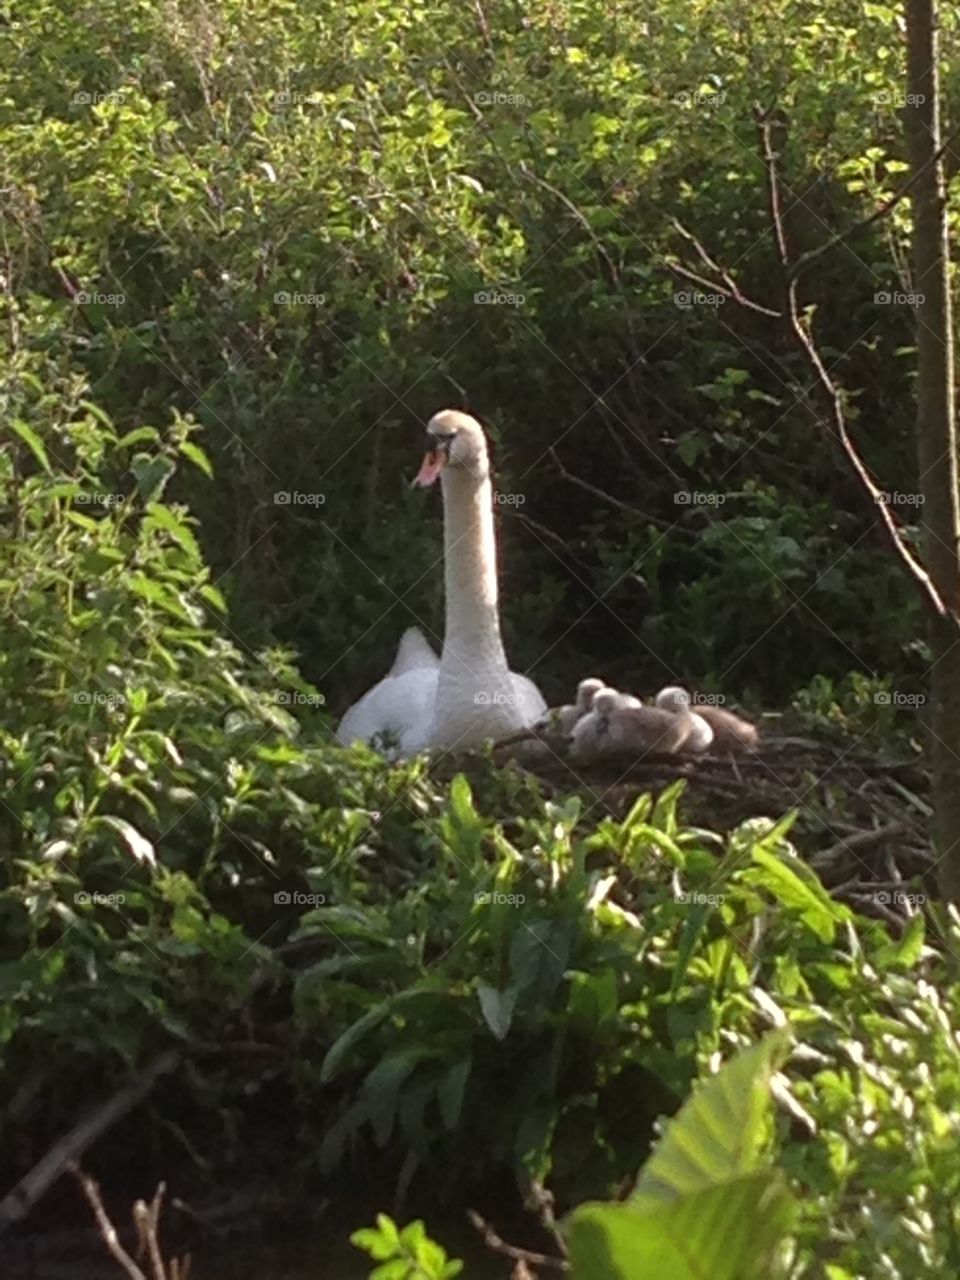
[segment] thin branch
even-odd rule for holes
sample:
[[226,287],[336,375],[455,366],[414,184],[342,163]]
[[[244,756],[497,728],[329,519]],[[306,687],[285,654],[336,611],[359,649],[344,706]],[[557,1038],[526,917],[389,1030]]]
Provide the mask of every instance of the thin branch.
[[619,287],[620,281],[618,269],[584,213],[576,206],[566,194],[532,171],[521,161],[519,168],[523,177],[539,186],[551,194],[563,204],[588,235],[596,251],[605,263],[613,283]]
[[712,271],[723,281],[725,289],[719,290],[716,283],[695,274],[680,264],[668,263],[670,270],[675,271],[688,279],[704,286],[713,291],[719,291],[727,298],[735,301],[742,306],[772,318],[781,318],[781,313],[757,303],[742,293],[733,277],[714,260],[699,240],[674,217],[673,226],[678,232],[695,250],[708,269]]
[[833,382],[807,329],[800,317],[796,299],[797,279],[791,272],[783,216],[777,155],[772,142],[770,113],[758,109],[754,111],[759,133],[760,150],[765,172],[770,213],[775,244],[783,272],[784,306],[788,333],[805,354],[819,382],[830,408],[834,430],[857,476],[877,507],[894,547],[926,599],[940,617],[950,619],[960,630],[960,618],[945,604],[928,572],[912,553],[884,495],[860,457],[847,429],[843,400],[838,386]]
[[95,1217],[102,1238],[109,1252],[126,1273],[130,1280],[148,1280],[148,1278],[126,1251],[120,1243],[116,1229],[107,1214],[102,1202],[98,1185],[92,1178],[85,1174],[75,1162],[71,1161],[67,1167],[79,1183]]
[[562,478],[584,490],[600,500],[620,510],[648,521],[663,530],[670,530],[674,528],[674,524],[647,513],[619,499],[568,471],[558,457],[552,445],[548,451]]
[[711,292],[719,294],[728,300],[735,301],[744,308],[775,319],[782,319],[782,313],[755,302],[741,292],[737,286],[731,289],[697,274],[679,262],[666,261],[666,269],[672,273]]
[[48,1189],[96,1140],[149,1094],[160,1076],[173,1070],[181,1059],[176,1050],[167,1050],[142,1072],[106,1101],[84,1116],[69,1132],[56,1142],[0,1203],[0,1236],[13,1224],[25,1218],[35,1204]]
[[468,1219],[482,1237],[485,1244],[492,1250],[514,1261],[528,1263],[535,1266],[563,1272],[569,1270],[568,1265],[564,1260],[520,1248],[507,1244],[481,1216],[473,1210],[468,1210]]

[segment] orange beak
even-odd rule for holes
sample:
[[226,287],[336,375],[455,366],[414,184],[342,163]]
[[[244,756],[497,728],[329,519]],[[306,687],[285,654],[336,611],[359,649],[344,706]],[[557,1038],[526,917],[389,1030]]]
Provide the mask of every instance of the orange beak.
[[429,487],[437,480],[447,460],[447,455],[445,449],[440,448],[427,452],[424,457],[419,471],[412,484],[416,487]]

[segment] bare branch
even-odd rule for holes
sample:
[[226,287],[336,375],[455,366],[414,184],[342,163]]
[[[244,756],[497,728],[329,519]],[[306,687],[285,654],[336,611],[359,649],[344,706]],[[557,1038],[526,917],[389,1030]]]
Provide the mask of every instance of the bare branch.
[[638,516],[663,530],[669,530],[674,528],[674,524],[647,513],[619,499],[568,471],[560,460],[552,445],[548,451],[562,478],[586,491],[605,503],[634,516]]
[[494,1251],[514,1261],[528,1263],[534,1266],[560,1271],[568,1271],[568,1264],[563,1260],[539,1253],[523,1249],[507,1244],[481,1216],[473,1210],[468,1210],[468,1217],[472,1225],[481,1235],[486,1245]]
[[176,1050],[167,1050],[142,1072],[105,1102],[96,1107],[50,1148],[40,1160],[17,1184],[0,1203],[0,1236],[12,1225],[27,1216],[33,1206],[55,1181],[105,1132],[125,1115],[151,1091],[160,1076],[173,1070],[181,1059]]
[[126,1251],[120,1243],[117,1231],[107,1214],[102,1202],[98,1185],[92,1178],[85,1174],[75,1162],[71,1161],[67,1167],[78,1181],[95,1217],[102,1238],[109,1252],[126,1273],[130,1280],[148,1280],[148,1278]]
[[896,551],[919,587],[926,601],[940,617],[950,619],[960,630],[960,618],[947,607],[928,572],[912,553],[883,493],[864,464],[848,431],[841,392],[830,376],[799,312],[796,297],[797,279],[791,268],[783,216],[777,153],[773,145],[770,114],[757,108],[755,113],[759,134],[760,150],[765,172],[774,241],[783,272],[784,308],[788,334],[801,349],[813,369],[829,407],[834,431],[863,487],[874,501]]

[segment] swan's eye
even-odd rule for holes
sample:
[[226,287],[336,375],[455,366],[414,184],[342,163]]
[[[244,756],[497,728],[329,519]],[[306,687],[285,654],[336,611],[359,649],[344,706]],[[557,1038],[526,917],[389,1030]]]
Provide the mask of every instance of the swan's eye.
[[456,436],[455,432],[441,434],[439,433],[428,433],[428,441],[430,446],[434,449],[443,449],[448,450]]

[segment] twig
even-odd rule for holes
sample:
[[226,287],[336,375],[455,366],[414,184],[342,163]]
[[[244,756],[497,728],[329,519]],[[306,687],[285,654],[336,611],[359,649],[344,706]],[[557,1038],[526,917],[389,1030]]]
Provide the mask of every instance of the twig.
[[160,1183],[149,1207],[143,1200],[138,1200],[133,1206],[133,1218],[140,1235],[141,1250],[149,1256],[154,1275],[152,1280],[168,1280],[159,1242],[159,1225],[163,1198],[166,1188],[164,1183]]
[[0,1236],[12,1225],[26,1217],[34,1205],[50,1187],[96,1140],[149,1094],[159,1077],[173,1070],[181,1059],[177,1050],[167,1050],[142,1072],[105,1102],[92,1110],[48,1150],[40,1160],[16,1185],[0,1203]]
[[74,1161],[70,1161],[66,1167],[76,1177],[91,1208],[98,1225],[101,1236],[109,1252],[132,1280],[148,1280],[148,1278],[126,1251],[120,1243],[116,1229],[104,1209],[98,1185],[93,1179],[84,1173]]
[[570,199],[566,194],[532,171],[521,161],[519,168],[523,177],[539,186],[551,194],[563,204],[585,231],[592,242],[596,251],[605,263],[613,283],[619,287],[620,281],[619,272],[615,264],[585,215]]
[[782,318],[781,313],[757,303],[742,293],[732,276],[717,263],[698,239],[674,217],[673,226],[678,232],[695,250],[708,269],[716,273],[726,287],[720,290],[715,282],[695,274],[680,264],[668,264],[672,270],[695,282],[705,286],[712,291],[719,291],[726,297],[735,301],[741,306],[773,318]]
[[638,516],[661,529],[670,530],[674,528],[673,524],[654,516],[626,503],[576,475],[568,471],[560,460],[553,446],[548,451],[562,478],[584,490],[600,500],[622,511],[634,516]]
[[509,1245],[498,1236],[492,1227],[475,1210],[468,1210],[468,1217],[472,1225],[481,1235],[488,1248],[514,1261],[520,1261],[536,1266],[559,1271],[565,1271],[569,1269],[566,1261],[543,1254]]
[[877,507],[895,549],[929,604],[941,618],[950,619],[960,631],[960,618],[946,605],[927,571],[910,550],[889,505],[860,457],[847,429],[843,402],[839,388],[832,380],[808,331],[800,318],[796,297],[797,279],[791,272],[784,222],[776,153],[772,144],[770,114],[757,108],[755,113],[759,134],[761,156],[765,170],[770,214],[774,238],[783,274],[784,310],[788,333],[805,354],[816,375],[830,408],[835,432],[857,476]]

